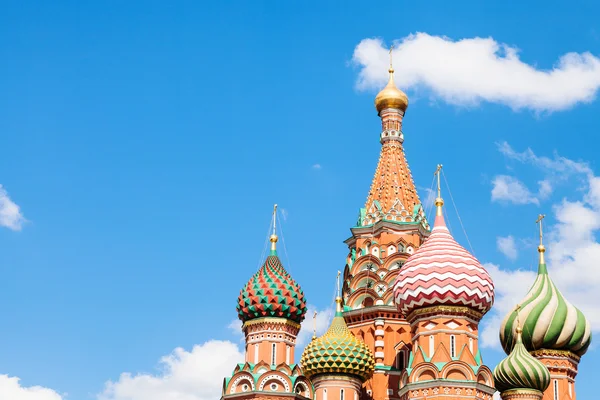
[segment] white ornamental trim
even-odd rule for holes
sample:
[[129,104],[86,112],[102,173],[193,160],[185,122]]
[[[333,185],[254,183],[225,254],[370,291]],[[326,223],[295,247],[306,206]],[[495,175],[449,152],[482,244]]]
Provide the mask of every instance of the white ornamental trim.
[[384,352],[375,352],[375,358],[384,358]]
[[384,330],[382,329],[379,329],[375,330],[375,336],[384,336]]
[[384,341],[382,340],[376,340],[375,343],[375,347],[384,347]]
[[384,320],[382,319],[376,319],[375,322],[375,326],[384,326],[385,324]]
[[254,391],[255,389],[253,379],[251,375],[245,375],[245,374],[237,377],[234,381],[231,387],[230,392],[231,393],[235,393],[235,391],[238,385],[241,381],[246,380],[250,382],[251,390]]
[[259,386],[259,391],[263,391],[265,384],[270,380],[274,379],[282,383],[284,387],[286,392],[290,392],[290,387],[288,383],[285,379],[278,375],[274,374],[265,377],[261,382]]

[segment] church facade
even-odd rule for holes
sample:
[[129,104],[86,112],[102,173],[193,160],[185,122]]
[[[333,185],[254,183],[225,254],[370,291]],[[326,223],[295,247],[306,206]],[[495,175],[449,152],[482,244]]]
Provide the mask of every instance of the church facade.
[[394,70],[390,64],[388,85],[376,96],[375,105],[382,124],[380,156],[367,199],[347,240],[348,253],[336,300],[336,314],[327,332],[309,343],[296,364],[295,348],[298,332],[307,310],[304,292],[286,270],[277,255],[275,227],[271,236],[271,252],[260,269],[253,275],[240,292],[237,308],[245,339],[245,361],[233,367],[233,373],[224,379],[221,399],[401,400],[471,399],[490,400],[498,390],[502,399],[576,400],[575,381],[579,361],[591,342],[590,324],[582,313],[567,301],[550,278],[545,262],[540,223],[539,269],[538,276],[527,295],[503,321],[499,339],[507,355],[494,370],[484,364],[479,347],[479,321],[493,307],[494,283],[482,264],[453,238],[444,221],[444,204],[440,187],[440,165],[437,171],[438,187],[433,225],[429,223],[414,184],[404,150],[403,119],[408,106],[408,98],[394,83]]

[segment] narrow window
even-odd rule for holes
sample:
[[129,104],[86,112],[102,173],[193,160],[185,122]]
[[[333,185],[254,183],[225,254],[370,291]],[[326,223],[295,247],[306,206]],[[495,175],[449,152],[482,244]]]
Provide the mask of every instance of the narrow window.
[[558,380],[555,379],[553,383],[554,393],[554,400],[559,400],[559,393],[558,384]]
[[456,353],[455,336],[453,335],[451,335],[450,340],[450,349],[451,357],[456,357]]
[[255,364],[259,362],[259,345],[257,344],[255,344],[254,349],[254,362]]
[[274,365],[275,365],[276,361],[276,345],[274,342],[272,345],[272,355],[271,364]]
[[474,352],[473,347],[473,338],[469,338],[469,348],[471,353],[473,353]]
[[323,389],[323,400],[327,400],[327,389]]
[[404,350],[400,350],[397,354],[396,359],[396,369],[401,370],[403,370],[405,367],[405,354]]
[[340,400],[344,400],[344,389],[341,389],[340,392]]
[[435,336],[431,335],[429,337],[429,356],[432,357],[434,352],[434,337]]
[[289,364],[290,364],[290,353],[291,349],[289,345],[286,345],[286,363]]

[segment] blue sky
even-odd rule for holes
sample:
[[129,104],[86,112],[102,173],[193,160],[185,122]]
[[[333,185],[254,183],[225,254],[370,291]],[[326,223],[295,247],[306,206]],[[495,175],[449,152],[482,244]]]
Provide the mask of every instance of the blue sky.
[[[396,79],[411,100],[404,124],[406,154],[422,200],[426,198],[436,164],[442,163],[459,212],[476,256],[492,270],[497,283],[497,311],[489,315],[485,362],[492,367],[503,355],[493,344],[493,321],[525,293],[535,262],[535,217],[547,213],[551,274],[568,299],[585,310],[596,332],[600,329],[600,312],[594,308],[600,276],[595,269],[600,212],[597,155],[597,90],[600,85],[600,26],[597,20],[600,6],[589,0],[567,7],[558,2],[531,2],[507,7],[505,2],[400,2],[379,7],[357,2],[191,2],[58,2],[6,1],[0,16],[0,131],[3,145],[0,160],[0,300],[3,312],[0,339],[0,389],[20,400],[26,388],[38,386],[36,400],[80,399],[123,400],[151,399],[144,379],[164,388],[194,387],[197,391],[214,390],[214,351],[229,352],[220,369],[231,372],[240,338],[231,327],[238,291],[259,265],[273,203],[286,210],[284,263],[303,288],[311,305],[321,311],[330,307],[336,271],[344,267],[346,239],[367,194],[378,157],[380,123],[373,106],[374,95],[385,80],[386,47],[397,41]],[[593,370],[600,367],[597,349],[592,348],[583,360],[576,384],[583,399],[593,395]],[[448,208],[456,240],[467,245],[454,211]]]

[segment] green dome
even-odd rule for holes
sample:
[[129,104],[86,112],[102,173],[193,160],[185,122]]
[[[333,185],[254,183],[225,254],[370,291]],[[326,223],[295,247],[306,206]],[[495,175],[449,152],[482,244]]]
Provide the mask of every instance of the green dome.
[[301,357],[300,363],[304,374],[309,378],[319,374],[346,374],[356,376],[365,382],[374,372],[374,358],[372,353],[365,343],[355,337],[348,328],[343,318],[340,305],[342,300],[338,297],[338,310],[328,331],[322,336],[311,341],[306,347]]
[[[582,312],[568,302],[556,287],[548,275],[546,266],[542,256],[538,271],[538,275],[531,289],[520,304],[519,316],[524,323],[522,339],[524,345],[529,352],[540,349],[548,349],[568,351],[580,356],[585,353],[591,342],[591,327],[589,322],[585,317]],[[508,314],[501,325],[500,334],[500,340],[504,349],[507,354],[511,352],[515,341],[515,334],[517,311],[515,310]]]
[[516,336],[516,342],[510,354],[496,366],[493,373],[495,382],[495,388],[501,392],[513,389],[533,389],[542,392],[549,386],[550,380],[550,374],[545,365],[529,354],[522,341],[520,328]]

